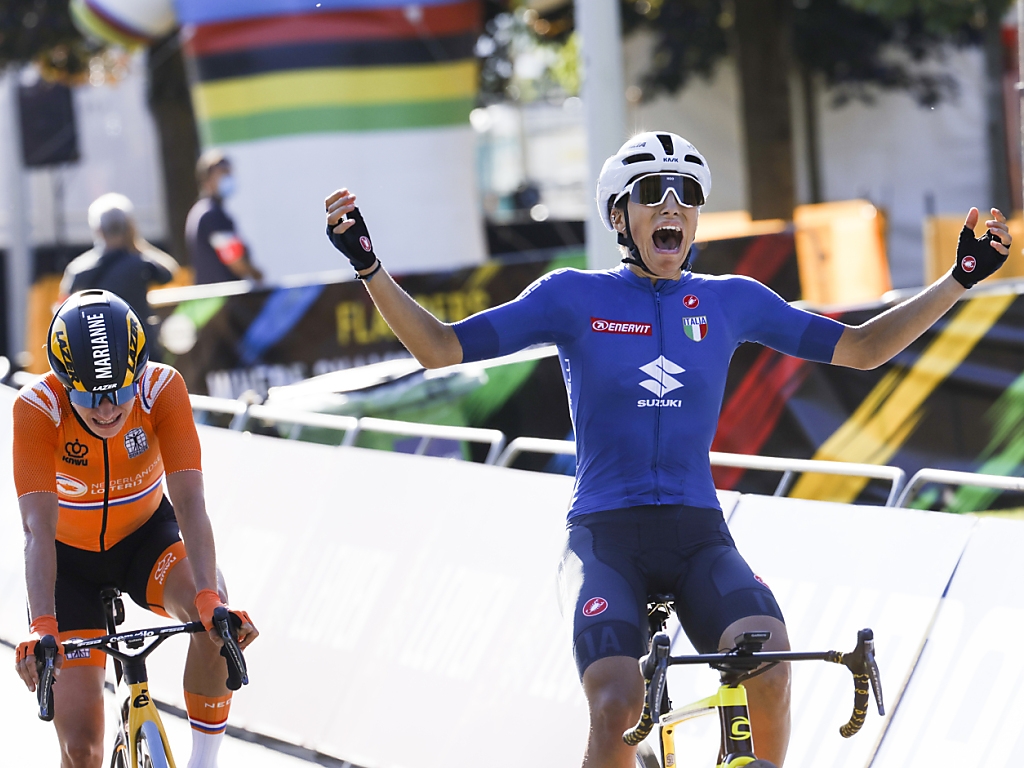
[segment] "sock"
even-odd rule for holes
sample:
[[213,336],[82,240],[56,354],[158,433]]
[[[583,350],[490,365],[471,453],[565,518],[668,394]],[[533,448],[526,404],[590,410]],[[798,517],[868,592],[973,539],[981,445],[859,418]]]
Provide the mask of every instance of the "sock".
[[185,691],[186,707],[193,735],[193,749],[187,768],[217,768],[217,756],[226,727],[232,695],[217,697],[208,697]]

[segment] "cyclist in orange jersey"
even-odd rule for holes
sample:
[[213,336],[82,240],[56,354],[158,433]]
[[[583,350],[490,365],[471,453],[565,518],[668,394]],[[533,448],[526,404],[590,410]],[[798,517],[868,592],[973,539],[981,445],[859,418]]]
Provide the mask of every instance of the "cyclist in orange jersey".
[[[226,588],[217,568],[213,532],[205,507],[200,449],[185,383],[175,368],[150,362],[144,324],[126,303],[109,291],[91,290],[74,294],[60,306],[49,328],[47,350],[51,372],[22,389],[14,406],[14,475],[24,527],[30,636],[16,648],[16,670],[31,691],[38,684],[34,646],[44,636],[89,638],[107,634],[100,589],[115,585],[145,609],[183,621],[201,621],[211,630],[213,610],[227,602]],[[56,731],[61,745],[62,768],[101,768],[103,752],[105,653],[85,651],[79,657],[58,659],[59,677],[54,686]],[[193,734],[193,753],[187,768],[215,768],[230,705],[225,662],[219,654],[220,638],[213,632],[191,636],[184,674],[185,697]],[[232,611],[243,621],[237,638],[243,649],[259,635],[245,611]]]

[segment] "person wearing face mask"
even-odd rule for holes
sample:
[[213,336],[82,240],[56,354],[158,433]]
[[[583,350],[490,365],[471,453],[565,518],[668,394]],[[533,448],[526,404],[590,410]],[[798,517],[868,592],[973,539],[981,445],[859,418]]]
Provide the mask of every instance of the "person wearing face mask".
[[230,162],[220,150],[208,150],[198,160],[196,172],[201,197],[190,210],[186,222],[186,239],[197,284],[213,283],[246,279],[258,282],[263,280],[263,273],[252,263],[248,249],[237,233],[234,222],[224,209],[223,203],[235,190],[235,180]]
[[[706,159],[683,137],[662,131],[637,134],[606,161],[599,177],[596,202],[603,221],[620,243],[623,265],[607,270],[558,269],[538,279],[514,300],[451,324],[440,322],[396,285],[375,254],[368,230],[351,191],[342,188],[326,198],[328,238],[350,261],[388,325],[426,369],[504,356],[534,344],[557,344],[576,437],[577,480],[568,511],[567,540],[560,571],[563,611],[572,616],[574,655],[592,718],[583,765],[587,768],[634,768],[636,751],[621,738],[641,714],[644,685],[636,660],[648,650],[646,602],[652,593],[672,593],[681,626],[699,653],[729,650],[744,631],[771,630],[767,651],[790,648],[782,611],[770,589],[747,565],[730,536],[715,489],[709,459],[732,355],[741,342],[759,343],[795,357],[863,370],[875,368],[902,351],[945,314],[969,288],[995,272],[1006,259],[1011,240],[1004,215],[993,208],[984,238],[974,238],[978,209],[968,212],[951,271],[917,295],[856,327],[796,308],[754,279],[735,275],[712,276],[691,273],[688,263],[701,209],[711,193],[711,173]],[[790,735],[790,671],[783,663],[747,681],[752,727],[760,766],[783,765]]]

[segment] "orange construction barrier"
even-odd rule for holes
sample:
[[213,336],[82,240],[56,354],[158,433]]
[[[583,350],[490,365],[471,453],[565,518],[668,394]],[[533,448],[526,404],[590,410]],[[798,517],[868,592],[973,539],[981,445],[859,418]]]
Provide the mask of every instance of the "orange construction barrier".
[[797,206],[794,216],[798,265],[803,299],[817,305],[847,305],[877,300],[892,287],[885,246],[885,222],[883,213],[865,199]]

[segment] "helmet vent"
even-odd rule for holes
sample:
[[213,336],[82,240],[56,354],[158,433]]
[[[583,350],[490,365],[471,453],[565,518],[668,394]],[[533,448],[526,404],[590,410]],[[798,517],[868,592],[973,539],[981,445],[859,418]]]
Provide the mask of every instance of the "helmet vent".
[[640,154],[632,155],[622,160],[623,165],[627,165],[647,161],[654,161],[655,159],[654,155],[647,153],[642,153]]
[[704,162],[696,155],[689,154],[684,157],[684,161],[694,163],[698,165],[704,166]]
[[674,144],[671,136],[664,134],[658,134],[657,137],[664,149],[666,155],[674,155]]

